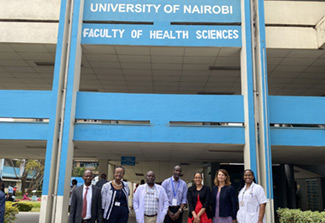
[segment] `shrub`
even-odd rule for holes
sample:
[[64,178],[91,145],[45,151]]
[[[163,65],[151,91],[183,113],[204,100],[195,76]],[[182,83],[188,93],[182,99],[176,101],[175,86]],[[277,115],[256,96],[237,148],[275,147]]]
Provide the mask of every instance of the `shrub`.
[[279,218],[280,223],[325,223],[325,212],[311,211],[302,211],[298,209],[279,208],[277,211]]
[[27,212],[32,210],[33,206],[34,205],[30,202],[16,202],[12,205],[17,207],[19,211],[22,211]]
[[18,208],[14,206],[12,202],[5,202],[5,210],[4,223],[14,223],[16,218],[16,214],[20,213],[19,212]]

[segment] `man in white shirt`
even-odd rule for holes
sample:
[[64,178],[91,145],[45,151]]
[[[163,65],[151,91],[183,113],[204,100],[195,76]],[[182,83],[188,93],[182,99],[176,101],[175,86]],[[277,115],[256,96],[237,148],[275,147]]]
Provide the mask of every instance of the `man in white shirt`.
[[83,175],[84,185],[73,190],[71,198],[70,215],[69,219],[69,223],[96,223],[94,222],[102,223],[103,221],[102,215],[101,198],[101,192],[99,188],[91,184],[94,177],[91,170],[86,170]]
[[159,185],[155,184],[155,173],[152,171],[147,171],[146,177],[147,183],[138,187],[134,195],[133,202],[133,207],[136,215],[136,219],[138,223],[161,223],[163,222],[168,209],[168,199],[166,194],[163,188]]

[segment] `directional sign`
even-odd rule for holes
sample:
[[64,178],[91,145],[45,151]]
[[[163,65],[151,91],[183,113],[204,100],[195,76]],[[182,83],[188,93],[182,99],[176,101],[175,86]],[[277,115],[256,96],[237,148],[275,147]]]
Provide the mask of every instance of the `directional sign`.
[[123,156],[121,158],[121,165],[124,165],[135,166],[135,162],[136,158],[135,157]]

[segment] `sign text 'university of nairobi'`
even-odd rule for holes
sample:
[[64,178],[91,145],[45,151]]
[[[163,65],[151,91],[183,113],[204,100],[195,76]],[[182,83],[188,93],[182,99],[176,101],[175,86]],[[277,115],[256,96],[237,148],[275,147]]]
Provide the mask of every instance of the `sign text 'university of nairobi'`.
[[[208,46],[231,47],[241,47],[241,28],[239,24],[241,20],[240,11],[240,0],[168,0],[85,0],[83,20],[84,22],[82,33],[82,44],[89,44],[146,45],[189,46]],[[121,22],[133,22],[136,24],[102,24],[116,21]],[[172,24],[177,22],[180,24]]]
[[84,7],[84,21],[137,21],[148,22],[159,21],[182,22],[202,22],[223,23],[240,22],[241,18],[240,11],[240,0],[162,0],[86,0]]

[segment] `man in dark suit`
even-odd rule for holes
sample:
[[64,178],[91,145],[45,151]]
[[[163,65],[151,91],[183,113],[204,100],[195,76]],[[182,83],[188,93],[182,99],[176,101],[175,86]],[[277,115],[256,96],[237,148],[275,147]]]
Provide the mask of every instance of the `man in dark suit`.
[[96,223],[94,222],[102,223],[103,221],[102,215],[101,198],[101,190],[97,187],[91,184],[94,177],[92,171],[86,170],[83,175],[84,185],[77,188],[73,190],[71,200],[70,212],[69,223]]

